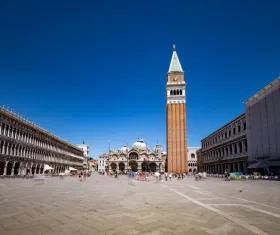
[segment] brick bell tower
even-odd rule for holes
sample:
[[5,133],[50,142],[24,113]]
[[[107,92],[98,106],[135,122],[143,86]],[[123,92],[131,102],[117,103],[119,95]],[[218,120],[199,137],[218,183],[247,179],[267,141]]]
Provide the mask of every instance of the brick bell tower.
[[167,150],[167,168],[168,172],[188,172],[187,151],[187,143],[186,120],[186,84],[184,80],[184,73],[182,68],[177,54],[175,45],[173,45],[173,52],[170,65],[169,70],[167,74],[166,95],[166,120],[167,128],[166,132]]

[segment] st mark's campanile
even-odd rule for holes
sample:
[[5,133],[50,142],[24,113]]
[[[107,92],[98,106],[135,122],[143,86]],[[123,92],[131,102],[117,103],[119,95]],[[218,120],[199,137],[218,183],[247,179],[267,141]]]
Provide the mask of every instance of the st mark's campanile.
[[166,128],[167,138],[166,137],[167,143],[167,168],[168,172],[188,172],[187,153],[187,141],[186,118],[186,84],[184,80],[184,73],[182,68],[177,54],[175,45],[173,45],[173,52],[169,68],[167,75],[166,94],[166,120],[167,124]]

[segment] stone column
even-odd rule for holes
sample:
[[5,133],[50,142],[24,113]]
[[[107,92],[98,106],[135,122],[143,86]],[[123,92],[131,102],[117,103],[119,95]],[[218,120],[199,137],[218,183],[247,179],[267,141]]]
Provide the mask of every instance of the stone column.
[[243,166],[243,173],[246,174],[247,174],[247,171],[246,162],[242,162]]
[[231,171],[231,163],[228,163],[227,166],[227,172],[230,173]]
[[3,175],[6,175],[7,171],[7,167],[8,161],[6,161],[5,164]]
[[14,171],[15,163],[17,162],[13,162],[11,173],[11,177],[12,176],[14,175]]
[[237,150],[237,154],[240,155],[241,154],[239,145],[239,141],[237,144],[236,142]]
[[245,141],[243,140],[241,141],[242,145],[242,153],[245,153],[246,152],[245,147]]
[[240,162],[237,163],[238,172],[241,172],[241,169]]

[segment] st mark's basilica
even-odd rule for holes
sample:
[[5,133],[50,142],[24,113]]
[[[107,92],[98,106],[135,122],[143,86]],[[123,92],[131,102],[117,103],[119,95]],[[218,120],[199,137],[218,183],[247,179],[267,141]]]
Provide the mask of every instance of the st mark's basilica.
[[135,171],[156,172],[154,171],[164,172],[165,170],[166,157],[167,157],[166,153],[162,151],[162,148],[160,144],[156,144],[156,146],[150,151],[143,139],[139,138],[136,142],[132,144],[132,148],[130,150],[126,144],[118,150],[110,149],[110,154],[105,153],[99,157],[99,172],[103,172],[108,170],[108,165],[110,171],[124,172],[131,171],[137,172]]

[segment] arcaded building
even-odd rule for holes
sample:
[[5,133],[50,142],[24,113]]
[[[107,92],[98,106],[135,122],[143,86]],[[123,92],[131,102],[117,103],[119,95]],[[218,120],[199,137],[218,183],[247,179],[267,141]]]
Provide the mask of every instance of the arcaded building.
[[139,138],[136,142],[132,144],[132,148],[130,150],[126,144],[119,149],[115,150],[110,148],[110,153],[105,153],[99,157],[99,162],[98,171],[101,172],[107,171],[109,165],[109,172],[126,172],[130,171],[137,172],[165,172],[166,154],[162,150],[161,144],[158,144],[150,151],[143,139]]
[[240,172],[247,173],[248,157],[248,148],[246,134],[247,127],[245,113],[243,113],[216,131],[212,133],[202,140],[201,139],[202,149],[202,170],[211,173],[217,173],[221,174],[225,172]]
[[12,112],[0,106],[0,175],[20,175],[42,173],[45,165],[48,165],[55,169],[52,172],[57,173],[63,172],[70,167],[77,169],[82,169],[83,165],[83,151],[74,145],[56,136],[48,131]]
[[269,84],[245,102],[246,118],[248,129],[247,128],[248,150],[248,156],[249,168],[254,169],[258,171],[266,169],[266,174],[272,172],[275,174],[280,174],[280,77]]

